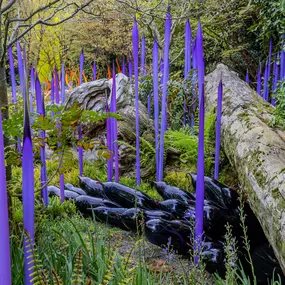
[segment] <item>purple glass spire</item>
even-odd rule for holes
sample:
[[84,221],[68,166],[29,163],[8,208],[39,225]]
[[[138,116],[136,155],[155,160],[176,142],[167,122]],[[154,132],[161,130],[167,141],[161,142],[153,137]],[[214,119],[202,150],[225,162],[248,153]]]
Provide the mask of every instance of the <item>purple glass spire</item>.
[[17,52],[18,66],[18,70],[20,82],[20,90],[23,95],[24,82],[23,73],[23,60],[22,56],[21,47],[19,42],[17,42]]
[[95,81],[97,78],[97,68],[95,60],[94,59],[93,66],[93,80]]
[[198,26],[198,28],[196,42],[196,56],[198,72],[198,79],[199,97],[199,103],[203,92],[204,79],[205,73],[204,61],[203,48],[203,40],[201,23],[199,21]]
[[274,107],[276,103],[276,99],[273,97],[275,96],[278,84],[279,76],[279,67],[277,62],[278,60],[278,55],[276,55],[276,58],[274,63],[273,72],[274,78],[273,76],[272,92],[271,103]]
[[63,105],[65,102],[65,70],[64,63],[62,63],[61,70],[61,104]]
[[264,73],[264,82],[263,97],[265,101],[268,101],[268,96],[269,94],[268,89],[268,85],[269,77],[268,79],[269,71],[268,73],[269,64],[267,59],[266,64],[266,65]]
[[283,34],[282,37],[281,53],[280,62],[280,80],[281,82],[284,78],[285,74],[285,57],[284,44],[285,34]]
[[[185,81],[189,79],[188,77],[191,69],[191,37],[192,37],[191,33],[191,29],[190,25],[189,20],[187,20],[185,26],[185,35],[184,52],[185,56],[184,57],[184,79]],[[183,120],[184,126],[186,126],[186,122],[187,106],[186,100],[184,100],[184,113]],[[186,84],[185,89],[187,86]]]
[[34,108],[33,104],[35,92],[35,69],[36,68],[32,67],[30,73],[30,80],[31,78],[30,85],[30,112],[32,113],[34,112]]
[[256,92],[261,96],[262,80],[261,76],[262,77],[261,73],[262,74],[261,66],[260,64],[259,69],[257,75],[257,88]]
[[156,40],[154,41],[153,50],[153,85],[154,105],[154,114],[155,134],[155,139],[156,159],[156,179],[158,182],[159,178],[159,98],[158,100],[159,93],[159,89],[158,84],[159,86],[158,77],[158,45]]
[[[78,148],[79,166],[79,175],[82,176],[83,176],[83,150],[82,146],[79,145]],[[83,48],[80,57],[80,67],[79,82],[80,86],[82,83],[82,79],[84,64],[84,55]],[[82,140],[82,130],[81,125],[79,122],[78,129],[78,140]]]
[[129,77],[130,79],[130,84],[132,84],[132,73],[133,75],[132,70],[132,61],[129,61],[128,66]]
[[138,53],[139,47],[139,33],[136,20],[135,18],[134,23],[132,35],[133,48],[134,64],[135,84],[135,97],[136,117],[136,179],[137,185],[140,185],[141,181],[140,174],[140,142],[139,123],[139,97],[138,90],[139,92],[138,79],[139,81],[138,76],[139,75],[138,68],[138,64],[139,58]]
[[[192,91],[193,101],[195,102],[195,101],[197,97],[196,91],[197,77],[197,59],[196,50],[196,36],[194,40],[193,39],[192,50],[192,63],[193,67],[192,84]],[[195,119],[195,115],[196,103],[195,103],[194,103],[191,111],[191,115],[190,126],[192,130],[194,129]]]
[[80,55],[80,66],[79,81],[80,86],[82,83],[83,70],[84,66],[84,52],[82,48],[82,51]]
[[29,113],[28,106],[28,98],[27,81],[26,66],[25,53],[24,51],[23,68],[23,87],[24,109],[24,128],[22,158],[22,187],[23,209],[23,215],[25,235],[24,246],[24,256],[25,278],[25,284],[31,284],[33,270],[32,267],[34,266],[31,255],[30,250],[33,245],[34,241],[34,173],[33,154],[31,133]]
[[[112,121],[112,127],[111,127],[113,135],[113,146],[115,161],[115,182],[119,182],[119,170],[118,151],[118,144],[116,141],[118,137],[117,130],[117,122],[116,118],[112,118],[111,123]],[[112,89],[111,108],[111,112],[116,113],[116,80],[115,67],[113,62],[112,79]]]
[[6,182],[5,164],[4,155],[4,143],[2,127],[2,115],[0,111],[0,227],[1,231],[0,240],[0,284],[10,285],[12,284],[11,275],[10,247],[9,236],[10,238],[9,232],[9,228],[8,205],[8,200]]
[[[198,147],[198,157],[197,172],[196,195],[196,209],[195,240],[198,252],[200,249],[200,244],[202,240],[203,226],[203,220],[204,198],[204,111],[205,113],[204,106],[204,66],[203,43],[203,39],[202,28],[199,20],[198,26],[196,44],[198,74],[199,102],[199,124]],[[198,256],[195,256],[195,263],[198,264]]]
[[[55,84],[55,96],[56,94],[55,103],[58,105],[60,105],[59,88],[59,81],[58,74],[56,70],[56,68],[54,72]],[[60,195],[61,201],[63,204],[65,196],[64,193],[64,175],[62,172],[60,175]],[[61,131],[61,126],[58,122],[57,126],[59,130],[60,133]],[[58,143],[59,148],[60,147],[60,143]]]
[[[106,130],[106,135],[108,150],[110,154],[110,156],[107,162],[107,178],[108,182],[110,182],[112,181],[113,171],[113,158],[112,149],[111,144],[112,146],[111,137],[111,121],[110,123],[111,118],[107,118],[106,121],[106,126],[107,132]],[[109,111],[108,104],[108,100],[106,100],[106,113],[110,112]]]
[[245,80],[248,85],[250,81],[249,78],[249,74],[247,69]]
[[[40,177],[41,181],[41,187],[42,187],[46,184],[47,180],[46,168],[46,164],[45,143],[45,131],[40,131],[39,135],[42,140],[40,149],[41,165],[41,173]],[[37,75],[36,74],[35,87],[36,99],[37,109],[37,113],[42,116],[44,117],[45,115],[44,98],[41,89],[41,85]],[[45,186],[42,190],[42,198],[45,206],[49,205],[48,204],[48,199],[47,186]]]
[[164,135],[166,128],[166,123],[167,101],[167,86],[169,74],[169,57],[170,39],[171,29],[172,23],[170,11],[170,7],[168,7],[168,11],[166,16],[165,27],[165,35],[164,56],[164,61],[163,59],[164,67],[163,81],[162,102],[161,120],[160,141],[160,147],[159,152],[160,150],[159,159],[159,180],[157,181],[162,181],[163,179],[164,154]]
[[221,80],[218,87],[218,91],[217,108],[216,130],[216,145],[215,158],[215,162],[214,179],[218,180],[219,176],[219,167],[220,149],[220,144],[221,128],[221,124],[222,106],[222,97],[223,89],[222,80]]

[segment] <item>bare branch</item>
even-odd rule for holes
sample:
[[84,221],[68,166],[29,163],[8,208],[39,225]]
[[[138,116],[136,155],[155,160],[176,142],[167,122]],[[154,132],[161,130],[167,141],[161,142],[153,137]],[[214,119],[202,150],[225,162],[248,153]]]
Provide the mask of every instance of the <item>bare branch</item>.
[[[139,13],[162,20],[166,20],[166,17],[164,16],[160,16],[156,13],[154,14],[152,13],[154,9],[154,8],[143,10],[141,8],[140,9],[138,5],[134,6],[122,0],[115,0],[119,3],[120,3],[125,6],[133,10],[134,12]],[[190,14],[189,15],[185,15],[180,17],[172,17],[172,20],[178,20],[185,19],[189,18]],[[156,5],[155,8],[156,9],[162,2],[163,1],[159,2],[159,5]]]
[[[47,22],[49,21],[56,16],[56,14],[64,10],[70,6],[72,6],[76,4],[74,3],[70,3],[66,5],[53,11],[54,12],[47,17],[48,18],[42,19],[43,22]],[[28,23],[20,24],[19,22],[18,28],[31,27],[29,26],[33,25],[32,23]],[[76,7],[78,7],[77,4]]]
[[47,9],[47,8],[51,8],[54,4],[58,3],[61,0],[54,0],[54,1],[49,3],[46,5],[40,7],[34,11],[32,12],[31,13],[28,17],[24,18],[13,18],[8,21],[12,22],[25,22],[29,20],[34,16],[40,12],[41,12]]
[[181,49],[178,55],[173,59],[172,60],[170,63],[170,65],[175,61],[183,54],[184,50],[185,49]]
[[[48,22],[59,12],[59,11],[66,8],[66,6],[62,8],[55,11],[54,12],[52,15],[43,20],[44,19],[40,19],[33,23],[28,26],[27,24],[19,25],[19,29],[21,27],[27,27],[27,29],[25,30],[15,38],[11,40],[10,41],[7,46],[7,48],[15,43],[21,38],[25,35],[32,29],[38,25],[55,26],[56,26],[65,22],[73,17],[80,11],[89,5],[93,0],[90,0],[84,4],[80,6],[76,5],[78,8],[69,16],[55,23]],[[73,3],[74,5],[76,4],[74,3]]]
[[16,0],[10,0],[10,2],[6,3],[8,4],[4,6],[0,11],[1,15],[2,14],[8,10],[15,4]]
[[44,185],[42,185],[39,189],[34,192],[37,193],[41,191],[46,187],[49,185],[52,180],[59,172],[62,167],[64,156],[64,148],[63,151],[61,154],[60,161],[59,159],[59,164],[56,170],[55,171]]

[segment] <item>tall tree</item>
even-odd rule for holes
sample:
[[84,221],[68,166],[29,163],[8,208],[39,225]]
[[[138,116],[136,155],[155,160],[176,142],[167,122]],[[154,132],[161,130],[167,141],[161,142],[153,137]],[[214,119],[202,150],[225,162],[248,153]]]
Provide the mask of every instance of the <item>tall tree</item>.
[[[87,8],[94,0],[79,0],[81,1],[58,0],[32,1],[32,6],[29,10],[27,7],[29,3],[23,3],[26,1],[16,0],[5,1],[0,0],[0,108],[8,105],[6,78],[5,66],[8,48],[24,37],[26,35],[35,28],[40,25],[45,26],[56,26],[67,21],[76,15],[80,11],[86,11]],[[8,111],[6,107],[3,112],[3,117],[4,119],[8,117]]]
[[[86,10],[93,0],[79,0],[78,2],[69,0],[50,0],[26,2],[25,0],[8,0],[10,1],[0,0],[0,108],[2,111],[3,120],[8,118],[8,100],[5,65],[7,60],[8,48],[24,37],[35,28],[40,25],[45,26],[56,26],[65,22],[75,16],[80,11],[89,12]],[[10,179],[10,170],[8,167],[7,172],[7,179]],[[6,146],[9,145],[8,139],[6,137],[4,140]]]

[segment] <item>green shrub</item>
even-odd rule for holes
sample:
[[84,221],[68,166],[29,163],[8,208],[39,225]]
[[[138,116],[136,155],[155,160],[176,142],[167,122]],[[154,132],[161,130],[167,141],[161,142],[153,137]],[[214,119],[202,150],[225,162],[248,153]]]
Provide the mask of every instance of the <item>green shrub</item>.
[[281,83],[278,88],[275,96],[276,102],[275,115],[272,122],[273,125],[278,125],[285,129],[285,83]]
[[193,192],[194,192],[194,190],[191,183],[191,180],[189,180],[189,177],[186,172],[168,172],[164,179],[164,180],[167,184],[175,186],[188,191]]

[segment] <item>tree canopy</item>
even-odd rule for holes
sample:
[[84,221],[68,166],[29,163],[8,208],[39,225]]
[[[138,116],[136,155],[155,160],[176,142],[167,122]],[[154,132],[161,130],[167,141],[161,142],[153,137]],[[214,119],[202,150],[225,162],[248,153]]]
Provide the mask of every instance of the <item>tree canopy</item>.
[[146,35],[149,62],[151,57],[152,39],[157,38],[161,54],[163,48],[164,40],[164,24],[166,8],[170,4],[173,22],[171,34],[171,49],[170,60],[172,69],[180,69],[183,64],[184,27],[186,19],[190,20],[192,29],[195,31],[197,27],[197,19],[201,20],[203,27],[207,66],[210,71],[219,62],[224,62],[237,71],[244,74],[247,68],[251,76],[255,76],[259,62],[266,57],[268,50],[269,38],[272,37],[275,44],[280,49],[281,36],[285,29],[284,0],[267,1],[263,0],[212,0],[202,1],[192,0],[188,1],[182,0],[173,1],[159,0],[152,1],[134,0],[64,1],[60,0],[44,1],[10,0],[2,10],[2,35],[4,32],[2,58],[6,51],[5,47],[15,43],[20,38],[27,43],[29,64],[37,64],[39,73],[47,78],[54,66],[59,67],[61,61],[66,61],[76,69],[80,52],[84,48],[87,66],[91,68],[91,64],[95,60],[103,72],[113,59],[131,58],[131,27],[135,16],[140,28],[140,35]]

